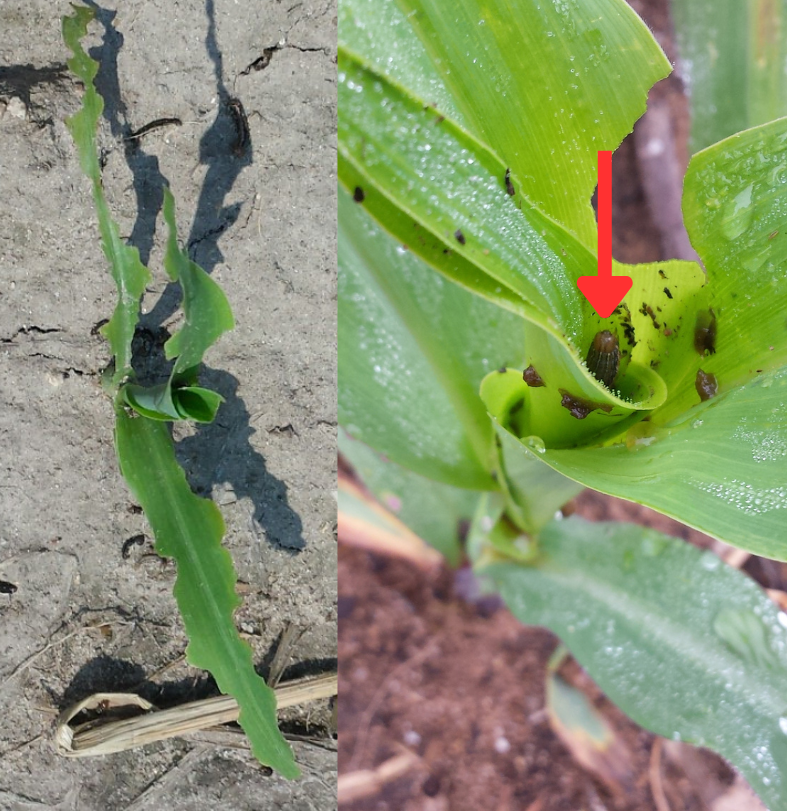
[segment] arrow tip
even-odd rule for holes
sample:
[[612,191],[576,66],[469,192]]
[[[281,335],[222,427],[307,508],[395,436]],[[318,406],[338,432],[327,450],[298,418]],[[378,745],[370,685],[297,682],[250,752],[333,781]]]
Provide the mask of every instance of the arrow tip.
[[600,317],[605,318],[610,317],[632,286],[632,279],[627,276],[583,276],[578,278],[577,283],[579,289]]

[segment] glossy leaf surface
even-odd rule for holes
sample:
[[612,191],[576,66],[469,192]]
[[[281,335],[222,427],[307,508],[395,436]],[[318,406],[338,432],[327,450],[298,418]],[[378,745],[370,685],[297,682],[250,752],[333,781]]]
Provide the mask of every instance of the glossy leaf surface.
[[672,0],[671,7],[681,64],[681,73],[687,86],[691,112],[691,152],[697,152],[735,133],[770,121],[787,114],[787,4],[782,0]]
[[539,541],[541,557],[532,567],[511,562],[492,563],[481,569],[493,580],[512,612],[525,623],[542,625],[557,633],[610,699],[639,724],[663,736],[712,748],[735,764],[771,809],[784,809],[787,784],[787,699],[783,690],[787,674],[787,618],[748,577],[722,563],[715,555],[650,530],[632,525],[590,523],[574,518],[549,524]]

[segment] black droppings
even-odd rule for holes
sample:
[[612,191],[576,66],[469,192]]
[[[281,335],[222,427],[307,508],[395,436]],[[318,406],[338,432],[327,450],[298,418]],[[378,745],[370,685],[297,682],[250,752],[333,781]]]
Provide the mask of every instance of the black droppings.
[[365,193],[361,186],[356,186],[353,193],[353,198],[354,202],[358,203],[362,203],[365,199]]
[[658,271],[659,275],[661,278],[666,280],[667,278],[667,277],[664,271],[660,269]]
[[665,287],[664,290],[664,292],[671,301],[673,298],[673,297],[669,289],[670,288]]
[[505,184],[508,195],[514,196],[516,192],[512,182],[510,178],[510,168],[507,168],[505,174]]
[[530,387],[546,387],[545,383],[532,364],[523,371],[523,381]]
[[653,325],[656,330],[660,330],[660,325],[651,306],[644,301],[639,311],[642,315],[646,315],[650,317],[652,321]]
[[498,373],[503,374],[505,374],[507,371],[507,367],[503,366],[498,369]]
[[717,331],[716,318],[713,309],[698,312],[695,325],[694,342],[695,350],[703,357],[710,354],[714,354],[716,350],[715,345]]
[[635,329],[632,323],[630,310],[626,304],[622,303],[614,312],[617,314],[621,315],[621,323],[625,336],[626,342],[633,348],[637,342],[635,336]]
[[716,395],[718,388],[716,376],[710,373],[706,373],[699,368],[695,380],[695,387],[700,397],[700,401],[706,401]]
[[466,239],[461,229],[457,229],[454,234],[454,236],[458,242],[462,245],[466,245]]

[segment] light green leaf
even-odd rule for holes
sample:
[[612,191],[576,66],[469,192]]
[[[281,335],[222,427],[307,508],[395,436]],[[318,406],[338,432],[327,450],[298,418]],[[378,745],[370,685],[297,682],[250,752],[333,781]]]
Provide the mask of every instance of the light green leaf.
[[523,341],[521,320],[443,280],[374,225],[362,209],[339,190],[339,420],[348,433],[416,473],[445,483],[480,489],[496,488],[490,472],[495,468],[492,430],[484,407],[477,393],[481,378],[497,363],[522,363]]
[[480,0],[447,3],[442,0],[399,0],[473,133],[495,151],[511,169],[516,184],[540,209],[575,233],[587,248],[596,248],[596,225],[590,201],[597,179],[597,151],[614,150],[631,130],[631,125],[644,111],[649,87],[670,72],[670,64],[641,20],[623,0],[562,0],[557,3],[509,0],[491,7]]
[[722,563],[717,557],[680,541],[634,525],[590,523],[574,518],[547,525],[538,542],[541,556],[535,566],[504,562],[485,565],[480,571],[493,581],[511,610],[523,622],[544,626],[555,632],[610,699],[639,724],[659,735],[711,748],[735,764],[772,811],[787,808],[787,696],[783,687],[787,679],[787,618],[748,577]]
[[[501,481],[505,492],[509,499],[507,512],[526,531],[535,533],[551,520],[560,509],[583,490],[584,486],[541,464],[539,460],[511,450],[511,445],[518,446],[520,442],[507,432],[500,431],[498,435],[500,446]],[[534,442],[533,448],[538,454],[542,445]]]
[[[688,297],[682,314],[654,308],[654,317],[669,325],[674,335],[667,341],[656,332],[640,333],[647,323],[636,326],[638,340],[634,357],[644,343],[671,386],[667,401],[650,415],[650,420],[631,428],[631,419],[594,438],[588,447],[568,450],[546,440],[546,450],[537,456],[565,475],[601,491],[643,503],[732,544],[769,557],[787,559],[787,533],[782,512],[787,508],[787,412],[784,387],[787,373],[787,286],[783,285],[787,253],[787,203],[781,179],[787,176],[787,118],[735,135],[693,157],[685,183],[684,210],[689,233],[707,269],[708,285],[696,286],[682,267],[663,266],[665,287],[679,281]],[[521,385],[512,377],[506,389],[490,375],[481,393],[499,423],[531,446],[539,444],[537,426],[511,419],[509,409]],[[702,404],[695,384],[699,368],[716,378],[719,394]],[[714,338],[697,350],[694,341],[700,318],[712,314]],[[536,389],[539,397],[547,397],[547,389]],[[615,441],[614,447],[591,447]],[[601,411],[588,418],[603,419]],[[614,436],[626,427],[626,436]],[[516,452],[532,454],[532,448]]]
[[677,42],[681,57],[681,71],[687,86],[691,110],[691,151],[696,152],[739,131],[762,124],[787,114],[787,3],[783,0],[671,0]]
[[699,153],[692,158],[685,180],[683,207],[686,224],[691,240],[707,269],[710,300],[716,319],[715,353],[702,359],[702,370],[716,375],[721,390],[741,384],[763,371],[774,371],[787,365],[787,286],[784,281],[787,261],[787,118],[778,120],[735,135]]
[[183,294],[184,326],[166,342],[164,349],[167,359],[175,359],[169,380],[164,384],[147,387],[128,383],[121,392],[125,403],[146,417],[163,421],[192,419],[202,423],[212,422],[224,398],[217,393],[194,385],[198,368],[206,351],[225,332],[234,328],[234,318],[225,294],[214,280],[178,246],[174,198],[169,188],[165,186],[163,212],[169,232],[164,264],[170,278],[181,285]]
[[[621,442],[605,447],[590,447],[562,450],[545,448],[532,438],[504,443],[505,453],[524,454],[530,459],[540,459],[558,472],[594,489],[645,505],[736,546],[770,558],[787,560],[787,406],[787,368],[774,373],[764,374],[742,386],[720,394],[694,408],[681,417],[660,427],[643,423],[633,426]],[[495,414],[491,403],[490,410],[497,419],[506,419],[506,414]],[[507,430],[498,423],[497,430],[502,433]]]
[[249,645],[241,639],[232,617],[241,600],[235,591],[236,576],[229,552],[221,546],[225,523],[213,501],[196,496],[189,487],[183,471],[177,463],[168,427],[163,423],[127,414],[122,406],[117,408],[115,443],[121,470],[135,498],[140,504],[154,532],[158,554],[175,559],[178,573],[174,593],[189,639],[187,655],[190,664],[210,671],[222,692],[234,696],[240,707],[239,722],[248,736],[255,757],[291,779],[300,775],[291,751],[278,729],[275,694],[255,672]]
[[[537,361],[550,367],[556,389],[570,390],[574,395],[607,403],[618,409],[609,416],[621,418],[636,409],[656,409],[667,393],[652,371],[632,363],[626,370],[619,385],[626,400],[617,397],[590,375],[579,359],[604,324],[575,286],[577,277],[595,272],[595,258],[571,235],[520,196],[516,201],[505,190],[505,167],[485,148],[453,124],[344,54],[340,54],[340,176],[346,187],[355,188],[355,197],[415,253],[432,262],[454,281],[522,316],[548,334],[539,340],[528,335],[528,353],[542,349],[545,356]],[[561,439],[569,443],[593,433],[594,426],[565,419]],[[621,329],[618,336],[625,350],[626,332]],[[463,261],[454,264],[454,254]]]
[[[499,284],[518,295],[530,307],[522,309],[545,328],[563,332],[581,344],[585,317],[592,308],[576,287],[576,277],[594,272],[595,257],[574,238],[526,201],[513,199],[505,190],[505,165],[479,142],[458,127],[340,50],[339,63],[339,101],[342,112],[339,123],[340,155],[352,168],[369,178],[366,185],[385,195],[420,227],[410,231],[415,251],[420,228],[444,243],[444,247],[465,257]],[[548,324],[547,313],[557,324]]]
[[84,96],[80,110],[65,121],[78,150],[82,169],[92,183],[94,201],[98,217],[103,249],[118,291],[118,301],[111,319],[101,329],[101,333],[108,339],[114,359],[112,383],[115,387],[125,378],[133,374],[131,364],[131,344],[139,315],[140,301],[150,277],[149,271],[141,262],[137,248],[125,244],[121,239],[117,224],[113,221],[104,195],[95,139],[96,128],[105,104],[93,85],[98,69],[98,63],[89,57],[82,47],[81,40],[87,33],[87,25],[96,17],[93,8],[75,7],[71,16],[65,16],[62,21],[63,39],[73,55],[67,62],[70,69],[84,84]]
[[170,278],[180,284],[183,292],[183,307],[186,323],[165,343],[165,352],[168,359],[176,358],[172,376],[173,383],[184,377],[189,379],[191,370],[196,369],[202,361],[205,352],[225,332],[234,329],[234,318],[225,294],[218,284],[178,246],[174,198],[169,188],[164,187],[163,215],[168,228],[168,238],[164,264]]
[[358,55],[381,73],[385,74],[401,86],[409,88],[416,96],[422,98],[461,125],[467,125],[431,58],[420,41],[409,20],[395,0],[387,0],[383,2],[369,2],[365,0],[343,0],[339,5],[338,28],[338,42],[348,51]]

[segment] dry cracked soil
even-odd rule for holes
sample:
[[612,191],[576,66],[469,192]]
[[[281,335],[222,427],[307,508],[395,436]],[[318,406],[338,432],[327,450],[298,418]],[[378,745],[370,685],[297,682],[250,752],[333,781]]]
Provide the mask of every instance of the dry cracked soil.
[[[336,665],[335,439],[336,403],[335,207],[336,0],[254,4],[217,0],[130,0],[96,8],[86,45],[101,65],[96,83],[107,101],[99,132],[104,189],[123,236],[136,246],[155,276],[145,298],[137,350],[153,354],[179,325],[177,301],[162,272],[162,185],[168,182],[176,197],[180,235],[191,256],[218,279],[233,306],[237,324],[207,355],[202,380],[226,398],[214,425],[176,431],[177,452],[194,490],[219,502],[227,525],[225,543],[234,557],[245,602],[236,617],[263,669],[288,623],[303,632],[292,648],[288,675],[310,675]],[[2,0],[0,7],[0,575],[0,803],[1,811],[132,809],[328,809],[336,807],[336,756],[327,701],[286,712],[284,728],[311,740],[292,744],[305,776],[292,783],[269,774],[237,743],[177,738],[107,757],[71,759],[57,755],[53,742],[55,720],[61,708],[96,691],[134,691],[162,707],[215,694],[215,684],[183,661],[186,641],[172,594],[175,567],[153,555],[150,531],[119,475],[113,447],[113,412],[99,381],[109,353],[95,326],[111,314],[116,294],[100,246],[90,189],[63,120],[80,105],[81,88],[68,72],[59,19],[71,11],[66,1]],[[230,97],[240,98],[248,117],[249,143],[239,143]],[[181,120],[128,141],[129,134],[162,117]]]

